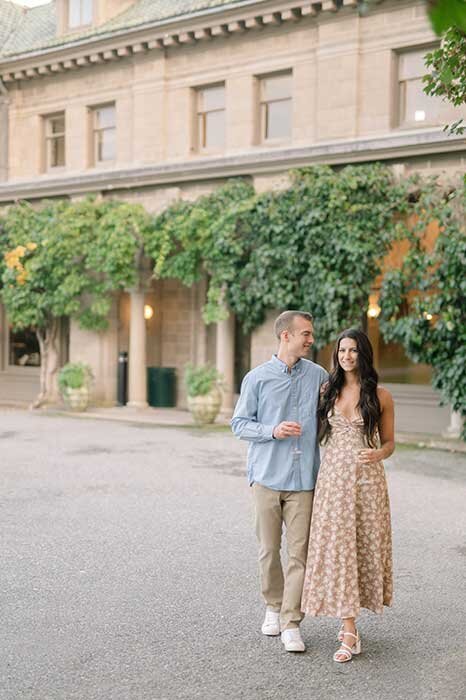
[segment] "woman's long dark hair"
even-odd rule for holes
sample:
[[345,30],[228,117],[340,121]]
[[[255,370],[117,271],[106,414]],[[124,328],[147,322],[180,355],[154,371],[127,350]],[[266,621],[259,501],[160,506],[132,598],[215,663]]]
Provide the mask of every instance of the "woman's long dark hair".
[[360,398],[357,405],[364,422],[364,433],[369,447],[375,447],[375,434],[379,423],[381,412],[380,404],[377,393],[378,376],[373,364],[373,352],[371,344],[366,334],[358,329],[351,328],[345,330],[338,336],[333,354],[333,367],[330,373],[328,382],[321,397],[318,410],[319,428],[319,439],[325,444],[329,439],[331,428],[328,417],[333,413],[336,401],[340,395],[345,379],[345,373],[339,363],[338,354],[341,341],[345,338],[356,340],[358,355],[358,369],[360,384]]

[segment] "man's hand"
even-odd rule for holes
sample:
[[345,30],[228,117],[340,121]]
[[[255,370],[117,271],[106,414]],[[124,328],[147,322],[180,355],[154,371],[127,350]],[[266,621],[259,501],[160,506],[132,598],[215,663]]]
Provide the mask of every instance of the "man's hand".
[[274,428],[273,433],[273,437],[277,439],[285,439],[291,437],[299,437],[302,432],[300,423],[283,421]]

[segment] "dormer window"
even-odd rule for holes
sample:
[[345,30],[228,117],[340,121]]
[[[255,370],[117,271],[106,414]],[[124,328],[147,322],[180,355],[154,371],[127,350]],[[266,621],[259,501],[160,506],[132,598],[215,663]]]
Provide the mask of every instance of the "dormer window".
[[93,20],[93,0],[68,0],[68,25],[70,29],[75,29],[82,26],[91,25]]

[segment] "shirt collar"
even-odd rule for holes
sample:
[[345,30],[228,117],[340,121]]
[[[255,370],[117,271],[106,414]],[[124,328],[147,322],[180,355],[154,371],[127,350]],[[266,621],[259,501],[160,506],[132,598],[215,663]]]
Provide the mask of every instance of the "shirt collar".
[[287,364],[280,360],[276,354],[273,354],[271,360],[274,365],[280,372],[288,374],[292,374],[299,373],[302,365],[301,359],[299,359],[291,369],[291,372]]

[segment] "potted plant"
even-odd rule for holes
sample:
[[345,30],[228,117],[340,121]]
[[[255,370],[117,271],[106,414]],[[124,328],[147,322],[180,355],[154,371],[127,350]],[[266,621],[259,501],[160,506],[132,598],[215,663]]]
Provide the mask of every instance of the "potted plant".
[[196,423],[200,425],[208,424],[214,422],[220,410],[222,401],[222,394],[221,390],[223,378],[216,368],[210,365],[199,366],[195,366],[188,364],[185,369],[185,383],[187,391],[187,397],[188,407]]
[[89,400],[90,387],[93,377],[90,366],[84,363],[68,363],[61,368],[58,377],[58,383],[65,405],[69,410],[80,411],[86,410]]

